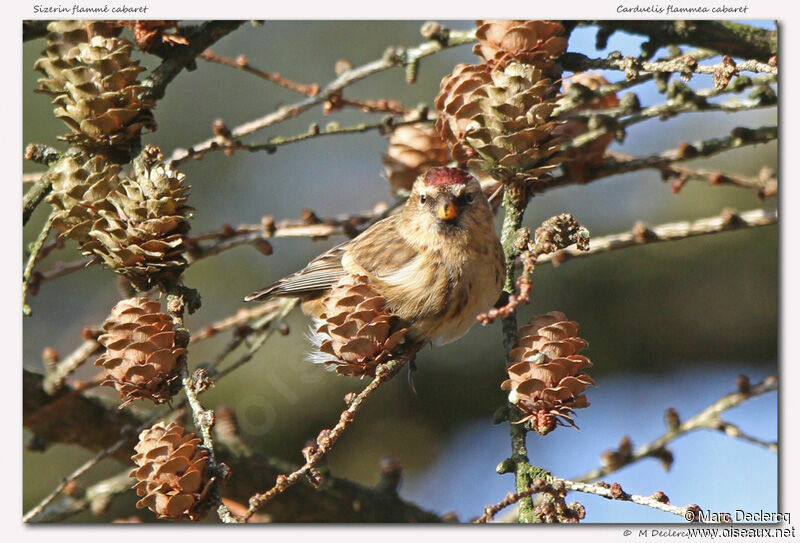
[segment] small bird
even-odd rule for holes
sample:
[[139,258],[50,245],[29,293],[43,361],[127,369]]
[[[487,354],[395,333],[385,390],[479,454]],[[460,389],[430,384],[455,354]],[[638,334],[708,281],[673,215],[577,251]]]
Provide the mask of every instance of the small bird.
[[303,311],[318,320],[322,312],[326,294],[346,276],[365,276],[370,287],[385,299],[387,308],[408,323],[407,339],[421,343],[445,344],[462,337],[476,321],[476,316],[492,307],[501,295],[504,265],[503,251],[494,228],[491,208],[476,179],[463,170],[455,168],[431,168],[414,182],[410,196],[400,212],[377,222],[355,238],[333,248],[310,262],[305,268],[247,296],[244,301],[263,300],[274,297],[300,297]]

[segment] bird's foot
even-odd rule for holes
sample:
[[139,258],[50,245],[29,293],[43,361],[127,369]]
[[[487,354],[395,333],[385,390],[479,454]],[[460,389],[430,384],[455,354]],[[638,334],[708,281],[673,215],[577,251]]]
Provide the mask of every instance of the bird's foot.
[[408,362],[408,382],[411,390],[416,396],[417,393],[414,382],[414,376],[417,371],[416,361],[413,359]]

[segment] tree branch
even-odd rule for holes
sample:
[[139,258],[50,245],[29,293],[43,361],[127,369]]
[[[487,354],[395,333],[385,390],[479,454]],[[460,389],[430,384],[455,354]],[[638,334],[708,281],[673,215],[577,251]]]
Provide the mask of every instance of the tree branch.
[[40,256],[40,252],[51,230],[53,222],[53,213],[51,213],[45,223],[40,233],[30,249],[30,255],[23,273],[22,284],[22,311],[24,316],[31,316],[31,308],[26,302],[28,292],[30,283],[34,268]]
[[[728,137],[714,138],[692,143],[681,143],[678,147],[658,154],[636,158],[625,158],[621,155],[609,155],[603,163],[590,169],[585,183],[616,175],[647,169],[655,169],[663,171],[665,167],[675,163],[701,158],[707,158],[726,151],[748,146],[768,143],[777,139],[778,135],[777,126],[768,126],[755,129],[740,127],[734,129]],[[559,186],[573,184],[577,182],[565,173],[546,180],[537,181],[532,188],[537,193],[546,191]],[[595,137],[601,135],[601,131],[595,131]]]
[[645,35],[651,38],[653,50],[658,46],[672,44],[684,44],[712,49],[721,53],[742,58],[753,58],[764,61],[778,53],[778,31],[772,31],[730,21],[672,20],[667,21],[645,20],[601,20],[599,21],[584,21],[582,25],[597,25],[601,28]]
[[241,55],[235,59],[221,56],[216,54],[210,50],[206,50],[198,56],[204,60],[234,68],[250,73],[275,84],[307,96],[313,96],[319,93],[319,85],[315,83],[306,85],[295,82],[287,79],[277,72],[266,72],[252,66],[244,55]]
[[578,482],[586,482],[596,480],[631,464],[648,457],[658,457],[668,444],[677,438],[690,432],[700,429],[720,430],[720,422],[719,415],[724,411],[737,406],[749,399],[758,396],[774,391],[778,389],[778,377],[770,376],[760,383],[753,385],[740,386],[740,390],[724,396],[702,411],[684,422],[676,424],[664,434],[655,440],[639,448],[630,454],[616,458],[614,462],[606,462],[605,466],[594,469],[574,479]]
[[[689,516],[690,511],[695,513],[699,510],[698,506],[693,504],[688,506],[677,506],[670,504],[664,493],[657,493],[652,496],[644,496],[625,493],[617,482],[610,485],[606,483],[586,483],[567,480],[554,477],[552,482],[560,482],[564,484],[567,490],[597,495],[605,498],[614,500],[627,501],[677,515],[687,520],[694,518]],[[694,519],[700,521],[699,515]]]
[[[104,406],[97,400],[88,398],[66,386],[52,398],[42,388],[42,375],[23,369],[23,424],[43,442],[73,444],[97,451],[114,446],[119,438],[121,429],[127,426],[134,429],[143,422],[128,411]],[[263,508],[274,522],[442,522],[439,517],[401,499],[395,494],[387,494],[343,479],[327,476],[318,490],[307,484],[298,484],[286,492],[283,499],[272,501]],[[235,453],[223,445],[217,444],[219,461],[225,463],[231,470],[231,477],[226,487],[226,494],[235,499],[246,503],[248,497],[274,484],[278,476],[296,469],[291,464],[255,453]],[[129,466],[136,439],[133,435],[126,446],[116,450],[111,456]]]
[[272,487],[263,492],[257,493],[250,497],[248,510],[240,520],[246,521],[258,510],[301,480],[304,476],[310,480],[313,486],[319,486],[322,482],[315,468],[342,434],[354,420],[356,415],[364,401],[375,391],[394,376],[414,355],[416,350],[382,364],[376,368],[375,377],[364,389],[349,402],[347,409],[342,412],[339,420],[333,428],[322,430],[317,438],[314,446],[307,447],[302,451],[307,461],[304,465],[287,475],[279,475]]
[[165,59],[159,66],[154,69],[141,84],[149,89],[147,97],[156,101],[163,97],[169,83],[184,69],[192,65],[196,57],[217,41],[243,24],[245,21],[210,21],[198,26],[187,28],[182,28],[180,34],[188,40],[189,44],[170,47],[164,55]]
[[760,227],[776,224],[778,219],[778,210],[755,209],[739,213],[724,211],[717,216],[688,221],[666,223],[652,227],[647,227],[642,223],[638,223],[628,232],[593,238],[589,249],[584,251],[574,247],[567,248],[551,254],[543,255],[538,259],[537,263],[549,262],[559,264],[571,259],[636,246],[669,241],[673,241],[734,230]]
[[[445,49],[474,41],[474,31],[458,31],[452,30],[446,41],[431,40],[409,49],[391,48],[386,51],[382,58],[345,72],[326,85],[319,94],[279,109],[262,117],[235,127],[231,131],[231,138],[236,139],[253,133],[295,116],[325,101],[346,87],[373,74],[398,66],[403,66],[418,62],[420,59]],[[176,149],[168,161],[173,167],[189,159],[206,153],[218,142],[218,138],[210,138],[187,149]]]
[[605,58],[591,58],[580,53],[569,52],[564,54],[560,61],[564,68],[574,72],[580,72],[593,69],[625,71],[626,79],[636,80],[644,73],[677,73],[689,76],[696,73],[705,74],[715,74],[725,71],[731,70],[733,74],[744,72],[765,73],[777,75],[778,71],[777,66],[755,60],[748,60],[731,65],[725,61],[712,65],[700,65],[694,57],[686,55],[671,60],[654,62],[644,61],[632,56],[623,57],[619,52],[615,51]]

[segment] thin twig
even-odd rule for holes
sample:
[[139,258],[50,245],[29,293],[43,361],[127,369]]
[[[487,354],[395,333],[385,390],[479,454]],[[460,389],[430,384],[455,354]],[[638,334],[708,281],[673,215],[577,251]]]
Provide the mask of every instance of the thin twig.
[[366,399],[383,384],[389,380],[407,363],[409,358],[403,357],[396,358],[378,366],[374,378],[349,404],[347,409],[343,411],[336,425],[329,430],[323,430],[317,438],[315,447],[310,450],[303,450],[306,457],[306,463],[298,469],[288,475],[278,477],[274,486],[266,491],[255,495],[250,498],[250,505],[247,512],[241,519],[245,521],[251,517],[257,510],[295,484],[307,474],[312,473],[321,460],[351,423],[355,420],[355,416]]
[[472,522],[477,523],[487,523],[491,521],[498,512],[505,508],[518,502],[522,499],[531,497],[535,493],[541,492],[541,489],[535,486],[533,486],[520,492],[508,493],[502,501],[492,505],[484,507],[483,515]]
[[[624,80],[619,82],[603,85],[595,90],[584,88],[582,92],[571,96],[569,92],[559,100],[557,109],[553,112],[553,116],[561,116],[583,106],[587,103],[599,98],[616,93],[634,86],[639,85],[651,80],[655,77],[655,73],[642,74],[636,79]],[[674,54],[659,60],[666,61],[685,55],[700,60],[712,57],[718,55],[714,51],[699,49],[683,54],[679,49],[678,54]],[[728,87],[733,93],[733,85]],[[750,85],[755,84],[751,81]]]
[[[300,114],[325,101],[342,89],[362,79],[397,66],[402,66],[418,62],[422,58],[429,56],[447,48],[474,42],[474,30],[466,31],[451,30],[446,42],[431,40],[409,49],[388,49],[382,58],[345,72],[326,85],[320,93],[290,105],[284,106],[262,117],[235,127],[231,131],[231,138],[236,139],[253,133]],[[187,149],[176,149],[168,161],[173,167],[180,163],[218,148],[218,138],[210,138]]]
[[[270,138],[267,142],[247,144],[235,139],[219,136],[199,154],[197,150],[192,151],[192,158],[196,158],[205,153],[212,151],[221,150],[230,155],[235,151],[260,152],[274,153],[279,147],[308,140],[319,137],[360,133],[376,130],[383,134],[388,133],[398,127],[433,121],[429,119],[417,118],[409,120],[397,120],[391,115],[378,122],[358,124],[344,127],[335,122],[328,123],[326,129],[321,129],[317,123],[313,123],[305,133],[285,137],[277,136]],[[178,160],[174,163],[182,162]]]
[[106,511],[112,500],[121,494],[131,491],[135,481],[129,477],[130,468],[125,470],[116,475],[93,484],[86,489],[81,496],[74,496],[62,493],[61,499],[53,501],[37,515],[35,521],[39,523],[49,523],[62,521],[89,508],[96,516]]
[[22,180],[23,184],[30,184],[35,183],[42,179],[44,172],[37,172],[35,173],[28,173],[22,175]]
[[244,307],[239,309],[234,315],[221,319],[202,328],[198,331],[193,333],[189,343],[196,343],[214,336],[228,329],[237,328],[263,316],[275,312],[282,304],[284,300],[276,299],[250,307]]
[[[611,176],[647,169],[654,169],[661,170],[665,167],[678,162],[710,157],[720,153],[748,146],[768,143],[776,140],[778,136],[777,126],[769,126],[756,129],[742,128],[735,128],[728,137],[714,138],[692,143],[681,143],[675,148],[661,153],[648,156],[629,159],[615,159],[611,155],[602,164],[592,167],[584,181],[586,183]],[[537,181],[533,186],[533,190],[538,193],[557,187],[577,183],[567,173],[547,180]]]
[[586,482],[598,479],[645,458],[658,456],[670,442],[683,435],[699,429],[719,430],[719,415],[724,411],[737,406],[749,399],[777,390],[778,386],[778,379],[771,375],[758,384],[749,386],[744,390],[731,393],[724,396],[694,416],[670,429],[663,435],[651,442],[637,449],[630,454],[609,465],[594,469],[576,478],[576,482]]
[[[59,261],[49,270],[44,272],[34,271],[31,276],[29,283],[29,294],[33,296],[37,294],[42,283],[54,280],[89,267],[100,262],[99,256],[90,258],[80,259],[66,263]],[[41,252],[43,257],[48,247],[47,245]],[[49,244],[49,247],[54,247],[54,244]]]
[[[208,450],[208,467],[209,471],[216,481],[212,486],[209,494],[212,502],[216,504],[219,518],[226,523],[232,521],[233,516],[222,501],[219,492],[219,483],[229,475],[227,466],[217,463],[211,429],[214,423],[214,411],[204,409],[198,398],[198,394],[213,385],[204,369],[199,369],[190,377],[188,371],[188,357],[185,353],[178,360],[181,379],[187,402],[191,410],[195,426],[201,434],[203,446]],[[173,322],[177,338],[180,334],[180,341],[176,341],[176,346],[185,347],[191,339],[188,331],[184,326],[184,313],[187,309],[191,312],[199,306],[196,292],[181,285],[168,285],[165,289],[167,296],[167,308]]]
[[[515,289],[515,276],[514,263],[521,250],[516,241],[528,200],[527,191],[522,187],[510,187],[505,190],[503,195],[504,217],[501,233],[501,242],[505,259],[504,281],[503,290],[506,295],[513,296]],[[529,461],[526,443],[527,430],[523,424],[509,424],[511,448],[511,460],[515,477],[515,487],[517,492],[522,492],[531,487],[534,478],[532,472],[534,468]],[[518,338],[516,313],[512,312],[502,317],[503,344],[505,355],[505,364],[507,368],[512,362],[511,352]],[[532,500],[527,496],[520,501],[520,520],[527,523],[536,522]]]
[[[224,464],[218,463],[211,431],[215,421],[215,415],[213,411],[204,409],[198,398],[198,393],[209,386],[204,370],[199,370],[190,378],[185,364],[181,369],[181,376],[186,398],[192,412],[195,426],[201,434],[203,447],[208,451],[208,468],[218,482],[227,478],[229,470]],[[210,493],[212,500],[216,503],[218,516],[223,523],[233,523],[238,522],[236,518],[222,501],[218,484],[214,484]],[[200,376],[196,375],[199,371]]]
[[579,251],[588,251],[590,235],[588,230],[577,222],[572,214],[564,213],[550,218],[544,221],[534,234],[534,239],[530,239],[530,231],[526,228],[518,229],[514,247],[522,252],[518,257],[523,264],[523,270],[516,282],[517,292],[509,295],[507,303],[479,315],[475,318],[482,324],[486,325],[498,318],[504,318],[514,313],[519,305],[529,303],[532,287],[532,276],[539,258],[552,254],[574,244]]
[[67,485],[81,476],[95,466],[101,461],[115,452],[130,441],[130,436],[125,436],[110,447],[102,450],[60,482],[50,493],[27,513],[23,517],[23,522],[27,523],[35,520],[36,516],[40,514],[44,509],[48,505],[62,492]]
[[[282,321],[297,304],[299,300],[295,298],[286,298],[281,300],[281,307],[278,313],[265,320],[264,324],[254,327],[254,334],[256,338],[249,346],[247,350],[242,356],[229,366],[215,374],[214,378],[217,382],[224,377],[250,361],[257,352],[277,328],[278,324]],[[223,351],[214,362],[214,366],[219,365],[224,358],[246,339],[246,335],[242,337],[234,339],[230,345],[225,347]]]
[[[749,177],[712,170],[694,168],[673,164],[667,164],[660,168],[663,181],[673,180],[671,189],[674,193],[678,193],[686,182],[693,180],[706,182],[713,186],[733,186],[751,189],[755,189],[759,198],[764,199],[777,195],[778,189],[778,180],[777,173],[769,167],[763,167],[757,176]],[[629,160],[635,158],[621,153],[606,153],[611,156],[616,160]]]
[[629,18],[625,20],[581,21],[580,25],[595,25],[608,30],[616,30],[648,36],[652,47],[662,44],[672,44],[681,43],[708,48],[734,56],[767,60],[778,53],[778,32],[730,21],[688,20],[637,20]]
[[142,82],[142,86],[149,87],[146,97],[156,100],[162,98],[170,82],[186,67],[192,64],[197,56],[220,39],[240,26],[245,22],[241,20],[237,21],[210,21],[198,26],[188,27],[181,27],[179,34],[188,40],[189,45],[183,46],[164,46],[160,52],[165,59],[159,66],[152,70],[146,79]]
[[[230,249],[244,245],[253,244],[257,246],[261,242],[273,238],[298,237],[309,237],[315,240],[323,240],[334,235],[345,235],[352,238],[359,234],[363,229],[386,216],[389,211],[402,204],[402,199],[389,206],[382,202],[375,205],[371,211],[334,218],[318,218],[312,210],[304,210],[300,220],[288,219],[277,221],[268,216],[263,217],[260,224],[244,224],[233,227],[228,224],[217,230],[189,237],[185,240],[189,248],[189,256],[194,261],[213,256]],[[201,243],[210,240],[214,242],[207,244]]]
[[742,440],[766,449],[771,452],[778,453],[778,445],[777,441],[765,441],[750,435],[742,431],[737,425],[724,421],[719,421],[717,430],[730,437]]
[[550,254],[542,255],[536,263],[550,262],[559,264],[567,260],[625,248],[654,243],[673,241],[734,230],[760,227],[776,224],[778,219],[778,210],[754,209],[738,213],[729,210],[723,211],[720,215],[689,221],[666,223],[652,227],[648,227],[638,222],[630,231],[593,238],[589,249],[585,251],[572,247]]
[[[714,74],[729,67],[723,62],[711,65],[702,65],[697,63],[697,59],[688,55],[683,55],[672,60],[651,62],[643,61],[633,56],[623,57],[620,53],[615,51],[606,58],[591,58],[580,53],[569,52],[564,54],[559,61],[567,69],[574,72],[580,72],[593,69],[610,70],[625,70],[627,79],[636,79],[643,73],[653,72],[668,73],[678,73],[690,76],[695,73],[704,74]],[[732,67],[735,73],[744,72],[765,73],[777,75],[778,71],[777,66],[755,60],[747,60],[736,64]]]
[[38,260],[40,256],[40,252],[49,234],[53,224],[54,214],[50,213],[39,235],[30,248],[30,255],[26,266],[23,273],[22,302],[22,311],[24,316],[30,316],[32,311],[30,307],[26,302],[31,276]]
[[[597,495],[609,499],[632,502],[679,516],[687,520],[693,519],[688,515],[691,510],[696,513],[699,509],[697,505],[681,506],[676,506],[669,503],[663,493],[655,496],[645,496],[625,493],[618,483],[609,484],[601,483],[589,483],[567,480],[554,477],[552,482],[560,482],[564,484],[567,490]],[[694,520],[700,521],[699,514]]]
[[53,394],[62,388],[65,381],[70,375],[93,356],[103,351],[103,346],[97,340],[95,336],[86,340],[68,356],[57,364],[53,370],[47,373],[46,377],[44,378],[42,388],[49,394]]
[[[22,212],[23,226],[26,225],[35,210],[52,189],[52,181],[49,175],[45,172],[40,177],[26,193],[23,198],[23,208]],[[36,144],[32,143],[27,145],[25,150],[24,159],[49,166],[55,163],[63,156],[61,152],[53,148],[43,144]]]
[[[663,120],[683,113],[716,111],[729,112],[737,112],[775,106],[776,102],[753,99],[742,100],[736,99],[720,104],[706,102],[696,94],[694,98],[682,100],[669,100],[668,102],[643,109],[608,126],[589,131],[573,138],[565,149],[577,149],[611,132],[625,129],[631,126],[657,117]],[[614,109],[607,118],[615,120],[615,115],[620,116],[624,112]],[[574,117],[583,119],[587,116],[581,114]],[[607,110],[598,110],[594,115],[598,115]]]
[[266,72],[255,67],[250,64],[246,56],[240,55],[235,59],[215,54],[213,51],[206,49],[199,57],[207,61],[239,69],[298,93],[309,96],[314,96],[319,93],[320,88],[318,84],[314,83],[306,85],[289,80],[277,72]]

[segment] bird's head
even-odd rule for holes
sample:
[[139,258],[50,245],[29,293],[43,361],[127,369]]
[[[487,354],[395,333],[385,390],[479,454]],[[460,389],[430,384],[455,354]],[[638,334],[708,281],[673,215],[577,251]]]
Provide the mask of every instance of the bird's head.
[[477,180],[465,171],[457,168],[431,168],[418,177],[413,186],[409,200],[406,205],[407,213],[418,218],[421,223],[433,226],[440,230],[451,228],[467,228],[486,221],[487,217],[491,220],[491,212],[487,201]]

